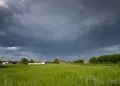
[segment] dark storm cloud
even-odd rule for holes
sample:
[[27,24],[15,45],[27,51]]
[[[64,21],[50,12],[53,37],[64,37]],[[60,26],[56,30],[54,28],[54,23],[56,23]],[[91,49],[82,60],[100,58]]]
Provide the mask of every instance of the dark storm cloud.
[[[90,55],[90,51],[94,50],[99,55],[101,50],[106,52],[105,48],[110,47],[115,46],[113,45],[119,46],[120,42],[119,40],[120,36],[119,34],[120,30],[120,26],[119,24],[120,18],[119,13],[120,15],[119,5],[120,1],[118,0],[33,0],[35,1],[31,0],[30,1],[26,0],[15,0],[17,1],[10,0],[5,3],[7,7],[1,6],[0,7],[0,46],[8,47],[17,46],[23,47],[27,50],[25,52],[29,51],[35,54],[40,54],[51,56],[55,55],[68,57],[69,56],[76,56],[78,55],[87,56],[96,54],[93,51]],[[115,51],[109,51],[110,53]]]
[[89,0],[91,1],[87,0],[82,1],[86,4],[86,6],[93,10],[104,11],[105,13],[105,11],[109,12],[110,11],[111,12],[120,13],[119,7],[120,7],[119,3],[120,5],[120,1],[118,0]]

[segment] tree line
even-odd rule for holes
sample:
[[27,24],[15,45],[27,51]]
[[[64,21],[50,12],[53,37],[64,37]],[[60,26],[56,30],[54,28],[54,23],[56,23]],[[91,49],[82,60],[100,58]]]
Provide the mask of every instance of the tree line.
[[[92,57],[86,62],[98,64],[101,63],[119,63],[120,61],[120,54],[113,54],[111,55],[105,55],[93,57]],[[61,60],[56,58],[52,61],[45,62],[48,63],[57,63],[55,64],[64,63],[83,63],[86,61],[83,59],[78,59],[73,61],[69,61]],[[20,60],[20,64],[25,64],[32,63],[36,62],[33,60],[29,60],[25,58],[23,58]],[[3,61],[0,61],[0,65],[2,62]]]
[[89,61],[91,63],[119,63],[120,61],[120,54],[114,54],[110,55],[104,55],[90,58]]

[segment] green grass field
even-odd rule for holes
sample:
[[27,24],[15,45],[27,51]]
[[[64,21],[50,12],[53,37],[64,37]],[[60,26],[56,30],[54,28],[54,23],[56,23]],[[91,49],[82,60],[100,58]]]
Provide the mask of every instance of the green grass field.
[[112,65],[114,66],[96,65],[71,65],[63,64],[65,65],[60,64],[56,65],[54,64],[50,64],[48,65],[31,66],[23,65],[9,65],[8,68],[0,68],[0,86],[120,86],[120,69],[118,66]]

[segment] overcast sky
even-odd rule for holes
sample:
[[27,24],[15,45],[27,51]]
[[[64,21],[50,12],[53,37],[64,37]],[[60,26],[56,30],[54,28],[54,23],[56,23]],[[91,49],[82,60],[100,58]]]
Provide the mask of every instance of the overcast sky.
[[70,60],[81,58],[87,58],[93,56],[102,55],[104,54],[119,53],[120,51],[120,0],[0,0],[0,56],[7,57],[7,59],[19,59],[22,57],[26,56],[30,58],[48,60],[52,59],[55,57],[57,57],[61,59]]

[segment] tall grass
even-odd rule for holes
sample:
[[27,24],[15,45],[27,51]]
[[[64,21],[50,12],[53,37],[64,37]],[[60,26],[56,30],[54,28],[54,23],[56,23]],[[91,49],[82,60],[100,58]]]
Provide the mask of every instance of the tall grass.
[[10,68],[0,69],[0,86],[120,86],[120,68],[117,66],[104,66],[96,65],[98,66],[84,65],[50,65],[32,66],[26,66],[20,65],[22,66],[10,66]]

